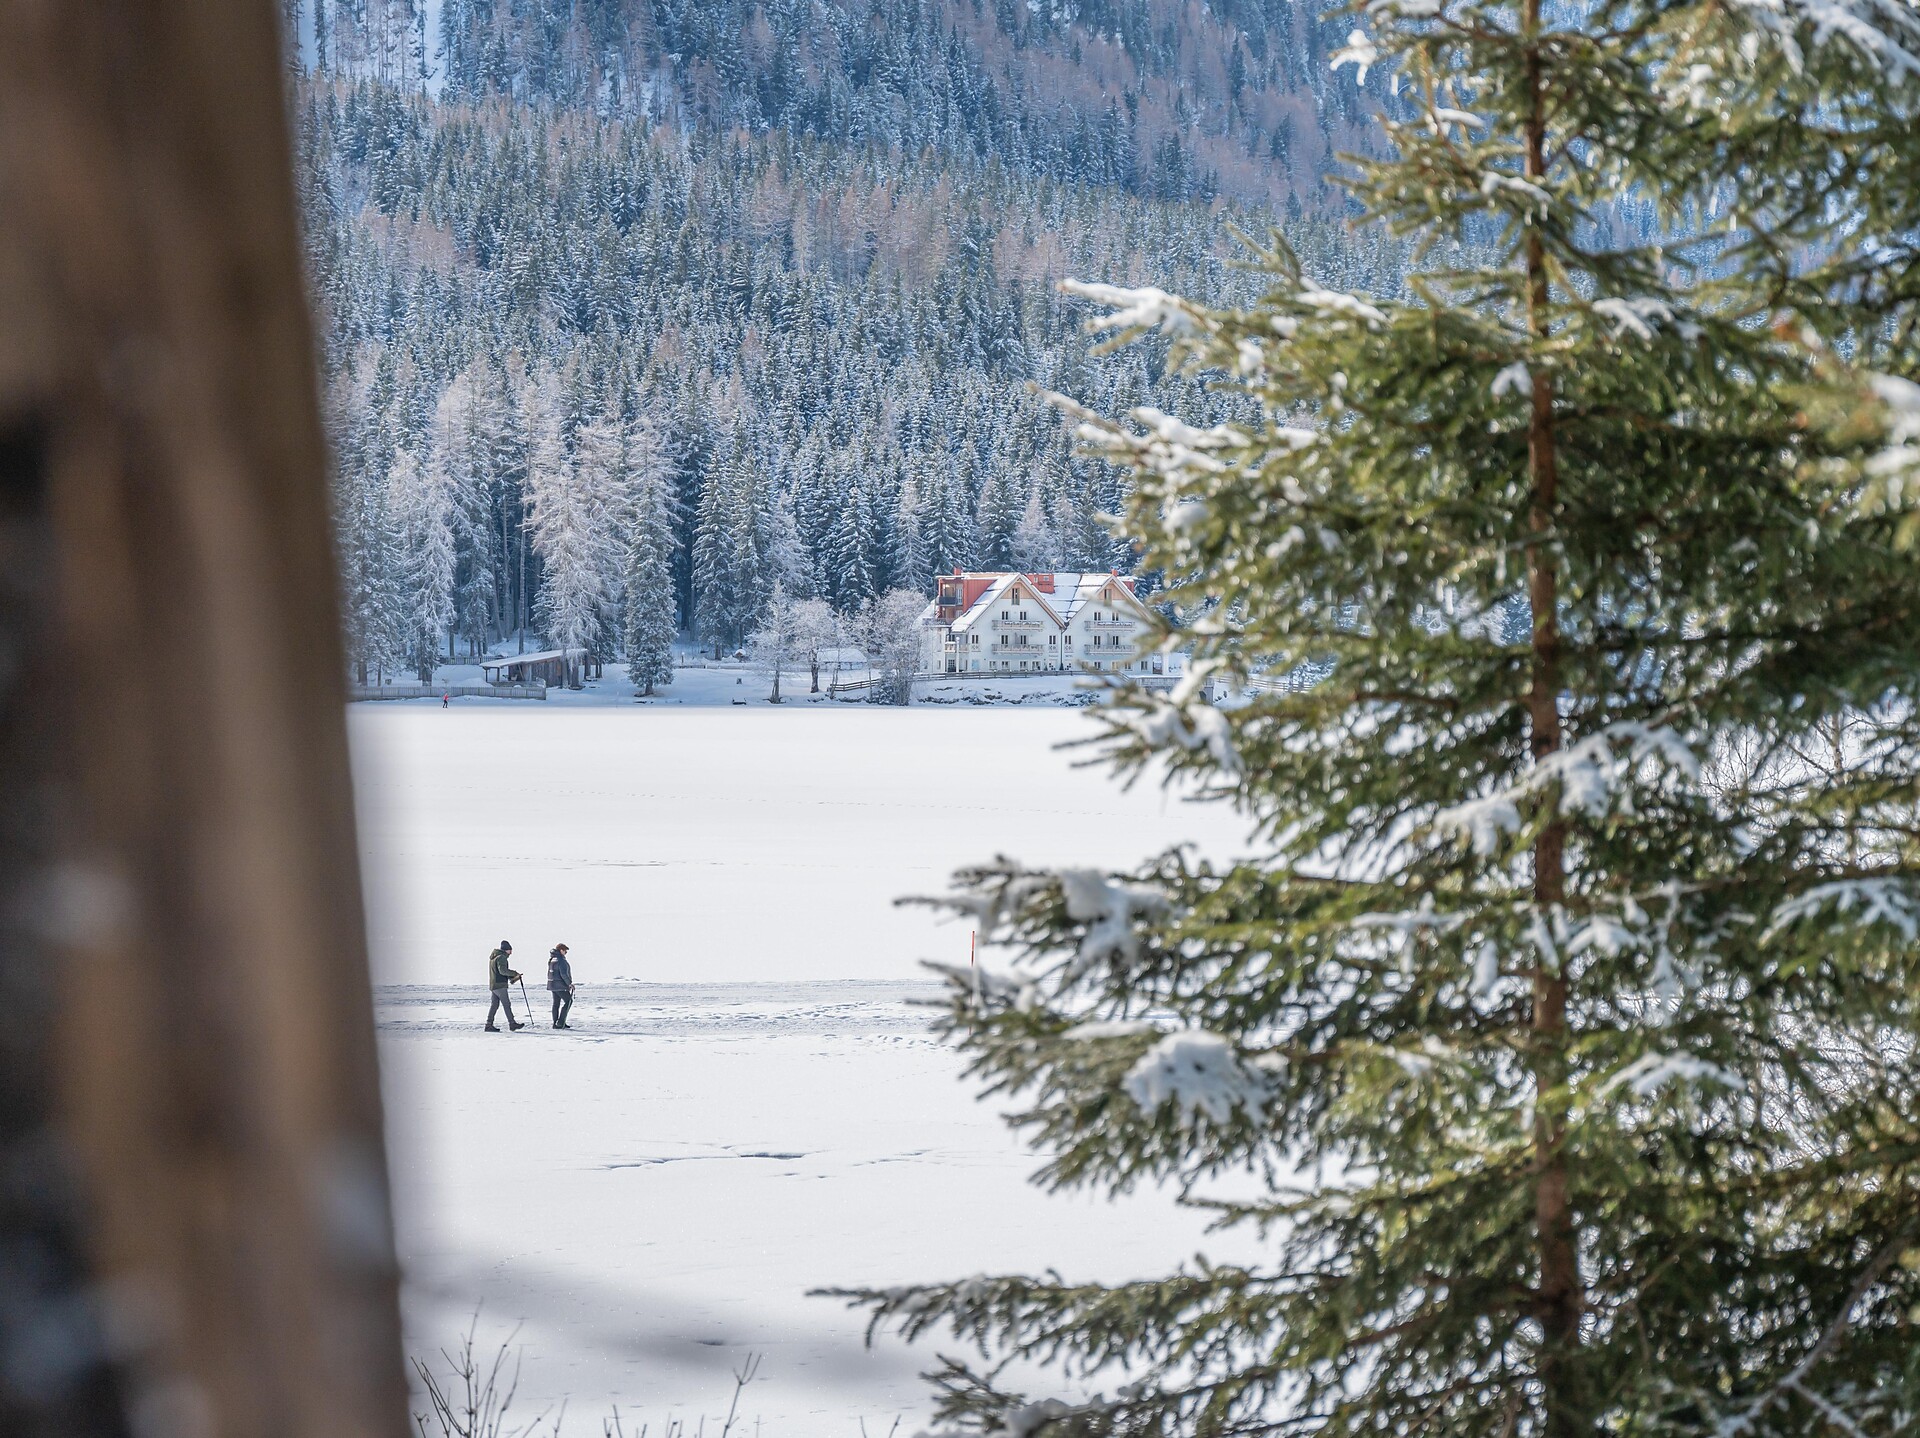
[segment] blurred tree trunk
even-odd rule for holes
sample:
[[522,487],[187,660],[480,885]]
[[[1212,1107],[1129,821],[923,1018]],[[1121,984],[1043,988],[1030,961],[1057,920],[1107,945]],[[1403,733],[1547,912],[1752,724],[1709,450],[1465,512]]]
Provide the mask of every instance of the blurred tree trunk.
[[406,1411],[375,1054],[343,721],[343,674],[310,330],[305,308],[274,0],[0,0],[0,785],[0,1290],[0,1431],[23,1438],[124,1432],[292,1438],[400,1438]]

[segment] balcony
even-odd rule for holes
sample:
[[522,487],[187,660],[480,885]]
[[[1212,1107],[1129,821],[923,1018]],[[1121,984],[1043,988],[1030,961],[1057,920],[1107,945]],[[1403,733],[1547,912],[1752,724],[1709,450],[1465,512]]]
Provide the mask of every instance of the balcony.
[[1137,621],[1129,619],[1100,619],[1085,621],[1084,627],[1090,630],[1131,631],[1137,627]]
[[1041,619],[997,619],[990,622],[995,629],[1006,631],[1039,631],[1049,626]]

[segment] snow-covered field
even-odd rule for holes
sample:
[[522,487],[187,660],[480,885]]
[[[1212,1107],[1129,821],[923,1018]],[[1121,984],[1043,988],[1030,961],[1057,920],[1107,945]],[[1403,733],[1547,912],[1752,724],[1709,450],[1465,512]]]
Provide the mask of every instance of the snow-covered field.
[[[1196,1251],[1238,1257],[1160,1193],[1117,1202],[1042,1194],[1024,1181],[1034,1161],[961,1080],[955,1055],[932,1044],[912,1000],[930,993],[916,959],[966,960],[967,930],[889,902],[897,894],[940,890],[953,866],[1003,850],[1038,863],[1125,863],[1180,839],[1224,855],[1244,846],[1236,819],[1144,788],[1128,795],[1053,747],[1091,727],[1073,710],[480,705],[446,711],[423,704],[356,705],[351,709],[411,1344],[421,1354],[456,1337],[478,1306],[482,1344],[519,1327],[525,1416],[568,1398],[568,1429],[593,1433],[611,1403],[644,1422],[719,1420],[745,1354],[766,1355],[741,1407],[762,1434],[883,1436],[898,1416],[914,1432],[935,1349],[863,1348],[863,1318],[805,1290],[1053,1266],[1074,1277],[1158,1272]],[[581,985],[574,1032],[483,1033],[485,954],[500,936],[513,937],[536,1005],[546,948],[565,938]]]

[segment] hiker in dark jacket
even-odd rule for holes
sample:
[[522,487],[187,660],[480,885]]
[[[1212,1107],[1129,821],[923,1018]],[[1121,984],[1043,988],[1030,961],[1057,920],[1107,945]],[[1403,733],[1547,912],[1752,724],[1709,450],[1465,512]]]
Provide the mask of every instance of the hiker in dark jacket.
[[517,1030],[523,1026],[514,1017],[510,994],[509,985],[523,977],[510,967],[512,944],[504,938],[489,958],[489,984],[491,999],[486,1025],[486,1031],[498,1032],[494,1017],[501,1008],[505,1010],[510,1029]]
[[547,986],[552,995],[553,1028],[570,1028],[567,1018],[573,1001],[574,984],[568,957],[568,946],[561,942],[550,952]]

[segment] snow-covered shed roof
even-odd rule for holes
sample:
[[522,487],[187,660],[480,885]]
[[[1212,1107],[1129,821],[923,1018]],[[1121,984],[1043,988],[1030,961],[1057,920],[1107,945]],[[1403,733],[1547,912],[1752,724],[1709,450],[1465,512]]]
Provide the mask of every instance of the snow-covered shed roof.
[[577,647],[563,650],[555,649],[507,656],[488,656],[479,661],[479,666],[485,669],[585,657],[586,649]]

